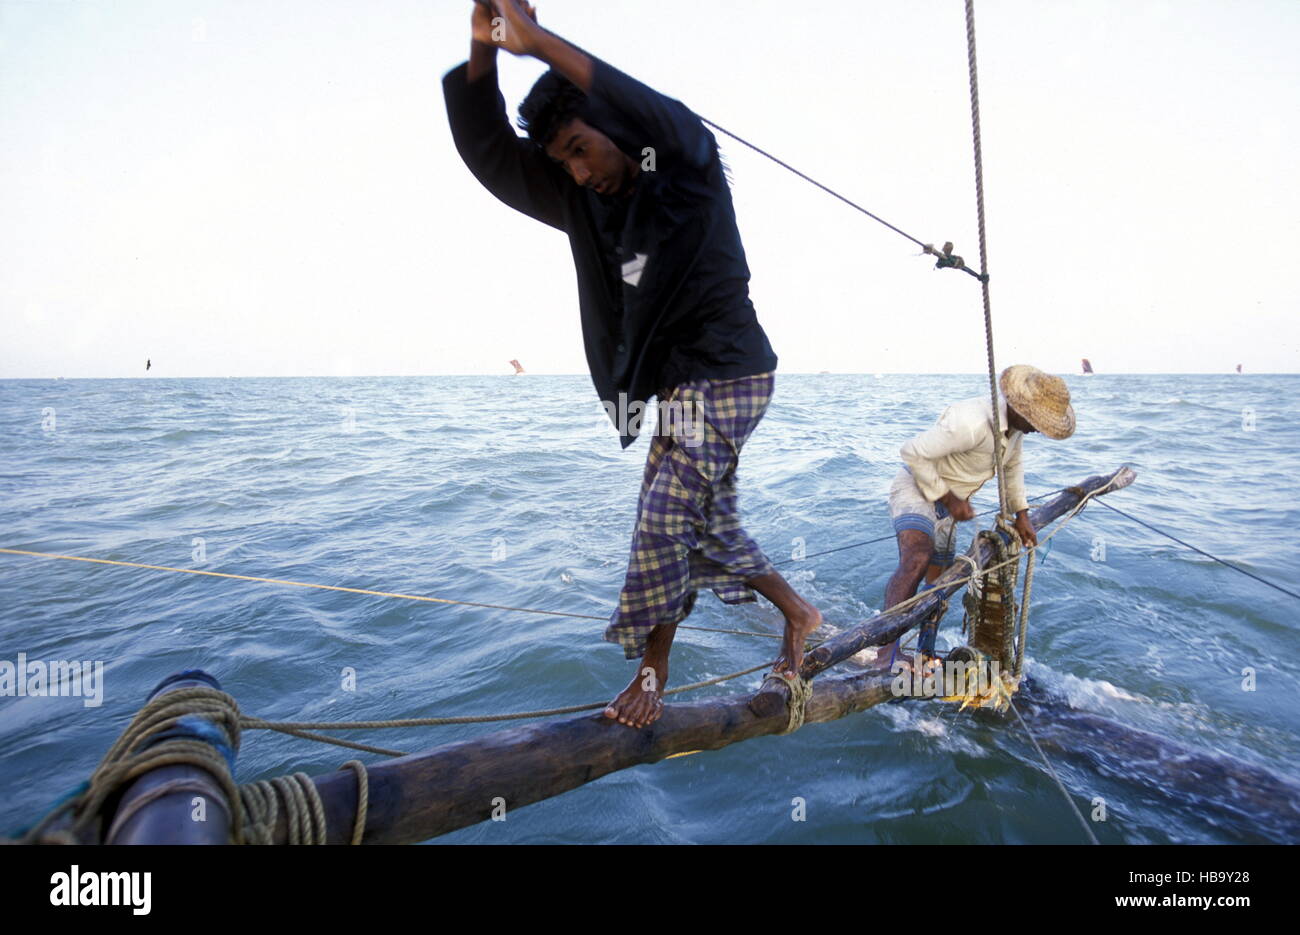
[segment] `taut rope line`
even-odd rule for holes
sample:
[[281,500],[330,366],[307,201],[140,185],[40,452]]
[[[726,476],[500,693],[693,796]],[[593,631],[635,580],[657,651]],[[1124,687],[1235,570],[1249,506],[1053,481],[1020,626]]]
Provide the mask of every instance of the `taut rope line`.
[[973,0],[965,0],[970,92],[980,261],[982,273],[980,277],[983,303],[986,349],[994,435],[994,453],[1000,511],[999,523],[1007,517],[1007,502],[1003,466],[1004,439],[998,417],[998,393],[995,363],[988,267],[982,161],[981,134]]

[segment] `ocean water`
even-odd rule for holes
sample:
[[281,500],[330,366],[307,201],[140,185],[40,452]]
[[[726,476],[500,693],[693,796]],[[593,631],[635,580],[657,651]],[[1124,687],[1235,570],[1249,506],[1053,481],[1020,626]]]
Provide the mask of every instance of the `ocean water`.
[[[55,380],[0,380],[0,547],[598,615],[610,613],[625,572],[646,442],[621,450],[586,377],[515,377]],[[494,713],[608,700],[629,680],[632,666],[602,636],[600,622],[0,553],[0,658],[102,660],[102,704],[75,697],[0,697],[0,834],[26,825],[89,773],[159,679],[180,668],[204,667],[252,714],[271,719],[368,719]],[[442,842],[1078,843],[1084,834],[1017,723],[921,702],[882,706],[833,722],[618,772],[563,795],[437,839]],[[1063,704],[1291,780],[1300,764],[1300,603],[1094,504],[1058,534],[1036,575],[1027,673]],[[1078,434],[1063,443],[1032,435],[1025,442],[1027,489],[1040,495],[1129,463],[1138,480],[1110,503],[1292,590],[1300,590],[1295,465],[1300,453],[1300,376],[1104,375],[1068,378],[1078,417]],[[815,554],[890,534],[886,495],[902,441],[931,424],[946,403],[988,391],[982,376],[778,374],[772,406],[745,448],[738,477],[746,527],[774,561],[789,560],[800,543],[811,557],[780,566],[798,590],[822,609],[831,633],[876,613],[896,557],[892,541]],[[1085,813],[1103,798],[1108,817],[1092,826],[1102,843],[1245,842],[1278,839],[1254,821],[1229,817],[1153,784],[1141,766],[1114,757],[1103,769],[1066,745],[1048,752],[1063,782]],[[756,666],[774,653],[774,639],[681,630],[672,656],[673,685]],[[245,733],[237,779],[336,769],[352,752],[265,732]],[[782,618],[770,603],[728,607],[705,591],[688,623],[779,633]],[[480,725],[346,735],[411,752],[494,730]],[[757,674],[691,696],[753,691]],[[943,626],[940,644],[957,642],[959,606]],[[997,500],[989,485],[974,500],[981,510]],[[343,670],[356,670],[356,690],[343,690]],[[805,801],[804,821],[792,820],[794,798]]]

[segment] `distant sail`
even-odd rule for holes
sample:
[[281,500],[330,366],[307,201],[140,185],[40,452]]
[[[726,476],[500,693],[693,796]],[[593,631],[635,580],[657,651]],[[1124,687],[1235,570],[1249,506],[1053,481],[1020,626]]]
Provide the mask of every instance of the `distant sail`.
[[1090,374],[1094,373],[1091,363],[1088,358],[1083,358],[1081,362],[1082,366],[1082,373],[1086,374]]
[[517,359],[513,359],[508,362],[515,368],[515,373],[516,375],[525,373],[526,372],[520,363]]
[[1242,364],[1238,363],[1236,366],[1236,372],[1239,374],[1243,372],[1242,368]]

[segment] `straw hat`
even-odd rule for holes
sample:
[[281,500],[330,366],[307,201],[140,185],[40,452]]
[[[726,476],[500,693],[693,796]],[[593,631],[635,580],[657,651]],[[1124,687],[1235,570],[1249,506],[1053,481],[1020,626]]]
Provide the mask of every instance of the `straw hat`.
[[1075,417],[1066,383],[1062,378],[1048,374],[1030,365],[1013,365],[1003,370],[1000,380],[1001,389],[1009,405],[1036,429],[1048,437],[1059,440],[1070,437],[1075,429]]

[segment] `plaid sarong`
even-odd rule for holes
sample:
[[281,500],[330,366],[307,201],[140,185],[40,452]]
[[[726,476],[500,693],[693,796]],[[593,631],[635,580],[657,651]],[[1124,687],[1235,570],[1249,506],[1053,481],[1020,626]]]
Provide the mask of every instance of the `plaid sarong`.
[[656,625],[678,623],[691,613],[698,588],[709,588],[726,604],[750,603],[758,599],[745,580],[774,571],[773,566],[741,526],[738,514],[736,480],[739,452],[765,412],[774,388],[774,372],[727,380],[698,379],[679,384],[669,396],[669,405],[679,404],[681,419],[666,419],[663,411],[664,391],[660,391],[660,419],[647,456],[626,580],[604,639],[621,644],[628,659],[643,656],[648,635]]

